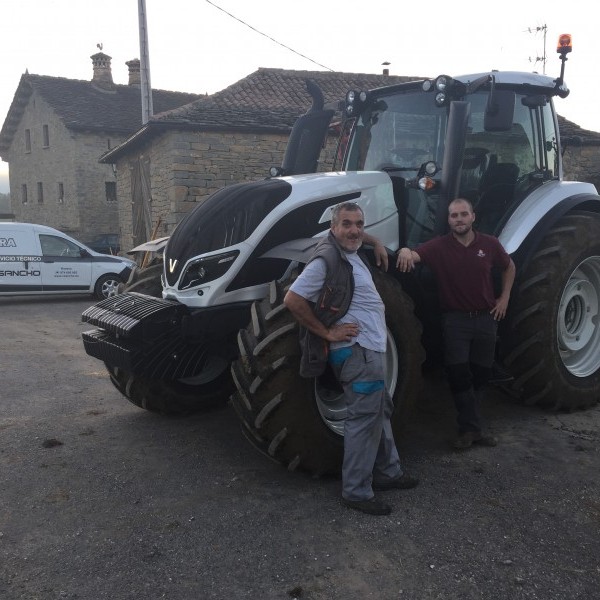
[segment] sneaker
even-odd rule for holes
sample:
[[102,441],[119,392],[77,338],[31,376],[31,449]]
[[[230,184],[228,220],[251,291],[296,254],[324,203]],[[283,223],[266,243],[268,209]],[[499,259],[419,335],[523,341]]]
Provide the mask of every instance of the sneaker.
[[395,478],[379,479],[374,479],[372,485],[372,489],[376,491],[382,491],[396,489],[410,489],[416,487],[419,483],[419,479],[415,477],[405,474]]
[[497,445],[498,441],[496,437],[490,436],[481,435],[473,439],[473,444],[475,444],[486,447],[494,447]]
[[507,383],[514,382],[515,378],[505,367],[497,362],[494,362],[491,370],[491,374],[488,380],[488,383],[494,385],[503,384]]
[[453,448],[460,450],[469,448],[474,444],[475,444],[487,447],[493,447],[497,445],[497,438],[490,436],[486,436],[479,432],[468,431],[462,434],[453,442]]
[[376,515],[389,515],[391,512],[391,506],[380,501],[373,497],[368,500],[357,500],[355,501],[342,498],[342,502],[348,507],[362,512],[367,514]]

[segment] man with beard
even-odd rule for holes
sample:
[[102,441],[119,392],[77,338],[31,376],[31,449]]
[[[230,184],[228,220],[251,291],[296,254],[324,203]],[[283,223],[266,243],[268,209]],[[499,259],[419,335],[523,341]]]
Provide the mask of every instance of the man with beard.
[[[494,360],[498,321],[505,317],[515,273],[515,265],[496,237],[474,231],[475,214],[470,201],[461,198],[449,203],[448,223],[451,232],[422,244],[415,250],[401,248],[398,254],[397,267],[401,272],[407,272],[420,262],[428,266],[436,278],[440,305],[443,312],[442,321],[444,340],[444,361],[457,412],[458,436],[453,445],[455,449],[465,449],[474,445],[495,446],[498,440],[483,433],[478,390],[489,380]],[[501,292],[499,298],[494,297],[493,268],[501,270]]]
[[393,402],[385,386],[385,355],[387,340],[384,305],[376,289],[369,267],[357,252],[364,241],[380,243],[364,233],[364,215],[358,204],[347,202],[333,207],[330,233],[319,242],[311,258],[284,298],[284,303],[301,325],[303,353],[300,374],[312,378],[322,373],[328,361],[343,388],[347,412],[344,427],[344,454],[342,470],[342,500],[346,506],[368,514],[385,515],[391,513],[391,507],[375,498],[373,490],[408,489],[418,485],[418,479],[403,473],[393,437],[390,420],[393,409]]

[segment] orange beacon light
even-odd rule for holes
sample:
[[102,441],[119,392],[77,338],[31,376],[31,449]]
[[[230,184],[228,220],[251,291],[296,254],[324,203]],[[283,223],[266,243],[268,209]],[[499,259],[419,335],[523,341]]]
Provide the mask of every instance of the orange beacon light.
[[571,34],[561,34],[558,39],[557,52],[562,54],[566,54],[572,51],[572,39]]

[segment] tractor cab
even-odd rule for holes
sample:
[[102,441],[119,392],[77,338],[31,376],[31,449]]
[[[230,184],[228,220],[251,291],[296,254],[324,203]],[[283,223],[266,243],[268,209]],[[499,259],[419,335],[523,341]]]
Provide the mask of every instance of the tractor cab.
[[399,245],[413,247],[446,230],[447,203],[460,196],[471,201],[477,216],[478,230],[488,233],[498,233],[515,208],[535,189],[554,179],[562,178],[559,132],[552,101],[553,95],[566,96],[568,92],[560,80],[536,73],[492,72],[485,74],[467,75],[453,78],[443,75],[433,80],[416,81],[365,92],[350,91],[347,95],[340,147],[337,154],[342,163],[335,167],[345,171],[384,170],[393,181],[394,195],[399,214]]
[[[345,112],[337,155],[341,163],[335,166],[344,171],[385,171],[391,179],[394,200],[398,213],[398,247],[416,248],[422,243],[447,231],[447,207],[455,198],[466,198],[472,203],[476,217],[476,228],[483,233],[499,235],[510,218],[522,204],[543,196],[542,186],[563,178],[558,123],[553,104],[553,96],[565,97],[568,93],[561,77],[557,79],[534,73],[492,71],[456,77],[442,75],[434,79],[410,82],[364,92],[352,91],[346,95]],[[404,280],[403,284],[417,302],[416,312],[424,326],[423,337],[428,357],[435,364],[440,347],[436,282],[426,267],[416,271],[416,279]]]

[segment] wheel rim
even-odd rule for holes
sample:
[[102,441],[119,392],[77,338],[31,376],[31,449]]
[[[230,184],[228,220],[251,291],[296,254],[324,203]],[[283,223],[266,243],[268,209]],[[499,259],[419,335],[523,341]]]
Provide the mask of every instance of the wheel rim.
[[230,364],[225,358],[215,355],[208,358],[201,372],[197,375],[190,377],[178,379],[178,382],[190,386],[199,386],[204,385],[213,381],[219,377],[229,368]]
[[[333,376],[329,374],[315,379],[314,386],[315,401],[321,417],[326,426],[336,434],[343,436],[346,416],[346,408],[342,388]],[[387,330],[386,367],[385,385],[389,393],[393,396],[398,382],[399,364],[398,351],[392,335],[389,329]]]
[[120,281],[115,279],[111,279],[106,281],[102,285],[102,295],[106,298],[114,296],[119,293],[118,289]]
[[572,273],[564,289],[559,306],[557,324],[557,339],[561,359],[568,372],[577,377],[586,377],[596,372],[600,367],[600,256],[586,258]]

